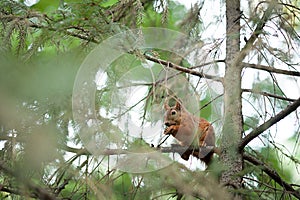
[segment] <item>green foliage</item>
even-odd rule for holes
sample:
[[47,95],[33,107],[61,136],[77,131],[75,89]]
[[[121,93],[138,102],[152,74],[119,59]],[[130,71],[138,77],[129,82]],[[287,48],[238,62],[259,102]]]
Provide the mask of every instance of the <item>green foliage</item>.
[[128,199],[132,199],[134,195],[133,190],[132,177],[127,173],[122,173],[115,179],[113,179],[112,186],[112,190],[114,195],[116,199],[124,200]]
[[257,80],[257,81],[253,83],[252,87],[254,91],[270,92],[271,93],[279,95],[283,95],[283,94],[282,90],[277,86],[279,85],[273,84],[273,81],[269,78],[267,78],[263,80]]
[[109,7],[114,5],[119,1],[117,0],[105,0],[101,2],[101,6],[104,7]]
[[244,131],[245,131],[253,129],[259,125],[259,117],[257,116],[246,116],[244,119]]
[[40,0],[35,4],[31,7],[31,8],[38,11],[46,13],[50,13],[54,11],[59,7],[60,3],[60,1],[58,0],[48,1],[44,0]]
[[[267,78],[263,80],[258,79],[254,81],[252,87],[254,92],[253,95],[252,93],[254,102],[257,101],[261,100],[262,97],[261,94],[265,94],[268,93],[284,97],[285,95],[283,91],[280,87],[276,81],[269,79],[271,78]],[[288,104],[288,102],[286,101],[278,101],[278,99],[274,98],[268,98],[267,101],[268,102],[272,105],[276,105],[277,107],[272,108],[275,110],[278,106],[279,109],[282,109],[282,107],[286,107]]]
[[265,162],[274,168],[279,175],[285,180],[289,182],[290,181],[292,181],[292,178],[293,176],[291,172],[286,166],[282,165],[282,160],[283,158],[281,152],[275,149],[264,148],[260,151],[262,155],[266,160]]
[[200,109],[201,114],[200,112],[201,117],[205,118],[206,119],[210,119],[212,111],[212,107],[211,103],[208,103],[211,101],[211,97],[209,95],[205,95],[205,99],[204,97],[200,102],[200,106],[199,106],[201,110]]
[[156,10],[151,9],[147,9],[143,12],[145,12],[145,16],[142,23],[143,27],[166,27],[169,29],[180,31],[185,31],[184,29],[180,29],[178,25],[179,22],[183,19],[187,12],[186,8],[182,5],[181,5],[176,2],[172,1],[168,1],[168,5],[167,6],[163,5],[158,6]]
[[[247,186],[253,191],[260,191],[260,193],[254,192],[250,194],[248,190],[246,195],[250,199],[254,198],[271,199],[276,199],[280,198],[287,199],[296,199],[289,194],[289,193],[285,191],[285,187],[282,186],[280,181],[275,181],[274,176],[280,177],[282,181],[288,182],[294,182],[295,178],[292,166],[300,161],[293,157],[288,156],[286,152],[287,148],[278,144],[272,143],[273,148],[269,147],[260,148],[259,151],[255,151],[250,148],[246,148],[247,153],[251,152],[253,157],[254,156],[265,165],[262,166],[258,165],[252,165],[247,162],[245,162],[244,172],[246,179]],[[265,168],[269,168],[269,172],[274,175],[270,177],[267,172],[266,174]],[[261,192],[263,191],[269,191],[267,192]]]
[[57,105],[62,104],[66,97],[69,98],[72,93],[72,89],[75,76],[81,61],[83,59],[83,55],[75,51],[72,54],[71,52],[59,55],[49,55],[44,54],[26,63],[13,56],[3,55],[0,58],[1,59],[0,74],[1,89],[13,96],[15,96],[22,101],[49,101]]

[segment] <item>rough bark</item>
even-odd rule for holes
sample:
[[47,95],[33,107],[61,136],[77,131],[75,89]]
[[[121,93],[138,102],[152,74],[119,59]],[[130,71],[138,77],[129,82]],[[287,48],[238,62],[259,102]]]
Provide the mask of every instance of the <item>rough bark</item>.
[[[226,36],[227,34],[226,43],[226,68],[224,80],[224,123],[222,132],[221,153],[221,159],[224,166],[224,171],[221,177],[221,183],[231,189],[238,189],[242,188],[242,178],[238,176],[243,168],[242,154],[238,149],[238,145],[241,141],[243,129],[242,114],[241,89],[241,75],[242,67],[240,59],[238,59],[240,51],[240,0],[226,0]],[[234,199],[241,199],[241,196],[236,194]]]

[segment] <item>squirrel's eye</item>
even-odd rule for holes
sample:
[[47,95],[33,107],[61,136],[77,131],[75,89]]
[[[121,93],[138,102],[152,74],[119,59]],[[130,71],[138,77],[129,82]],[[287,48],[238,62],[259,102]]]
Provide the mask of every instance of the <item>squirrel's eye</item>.
[[171,115],[175,115],[177,113],[174,109],[172,112],[171,110]]

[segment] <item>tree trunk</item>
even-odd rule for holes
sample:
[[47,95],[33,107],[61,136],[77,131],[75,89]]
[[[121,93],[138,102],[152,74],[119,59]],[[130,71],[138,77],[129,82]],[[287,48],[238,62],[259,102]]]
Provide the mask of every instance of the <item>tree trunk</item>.
[[[224,115],[224,123],[222,133],[221,147],[222,151],[220,157],[223,164],[224,170],[221,177],[221,183],[232,189],[238,189],[242,188],[242,178],[238,176],[239,172],[243,169],[242,153],[238,151],[238,145],[242,138],[243,126],[242,113],[241,90],[241,74],[242,68],[240,59],[238,59],[240,51],[240,0],[226,0],[226,70],[224,80]],[[241,199],[241,196],[235,194],[235,199]]]

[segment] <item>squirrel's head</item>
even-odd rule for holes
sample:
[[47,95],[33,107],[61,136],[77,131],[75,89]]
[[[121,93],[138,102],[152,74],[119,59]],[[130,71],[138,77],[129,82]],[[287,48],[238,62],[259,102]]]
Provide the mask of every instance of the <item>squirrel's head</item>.
[[166,111],[164,120],[164,124],[167,126],[175,125],[180,124],[181,118],[181,111],[182,107],[180,103],[176,101],[176,102],[175,106],[170,107],[167,102],[164,105],[164,107]]

